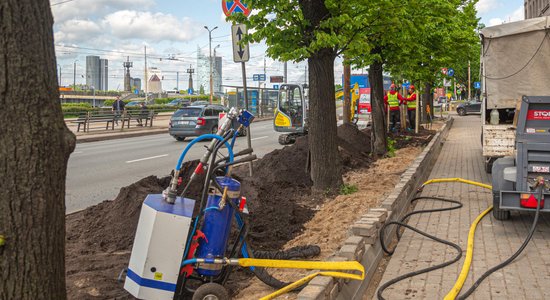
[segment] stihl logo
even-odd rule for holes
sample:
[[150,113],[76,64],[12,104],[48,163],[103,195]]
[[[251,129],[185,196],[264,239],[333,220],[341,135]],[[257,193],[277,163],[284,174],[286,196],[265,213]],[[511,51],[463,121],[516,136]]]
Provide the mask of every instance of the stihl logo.
[[527,119],[530,120],[549,120],[550,122],[550,110],[529,110],[528,112]]

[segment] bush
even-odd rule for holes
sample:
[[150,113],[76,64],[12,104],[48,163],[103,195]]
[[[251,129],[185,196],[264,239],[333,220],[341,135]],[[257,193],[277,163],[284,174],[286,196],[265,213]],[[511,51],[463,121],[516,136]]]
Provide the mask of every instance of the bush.
[[86,108],[90,108],[93,106],[89,103],[62,103],[62,108],[69,107],[77,107]]

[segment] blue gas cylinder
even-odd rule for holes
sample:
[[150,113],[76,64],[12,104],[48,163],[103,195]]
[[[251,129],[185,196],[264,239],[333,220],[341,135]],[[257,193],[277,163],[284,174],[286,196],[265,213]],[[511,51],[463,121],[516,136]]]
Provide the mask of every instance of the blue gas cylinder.
[[[205,211],[203,225],[201,230],[206,235],[206,240],[201,240],[196,253],[196,258],[224,258],[230,233],[233,218],[235,212],[231,205],[227,203],[220,209],[220,202],[222,199],[223,190],[212,194],[209,194]],[[228,188],[226,202],[231,201],[236,205],[240,197],[240,182],[229,177],[216,177],[216,181],[222,189]],[[199,274],[205,276],[217,276],[221,271],[222,265],[202,264],[196,269]]]

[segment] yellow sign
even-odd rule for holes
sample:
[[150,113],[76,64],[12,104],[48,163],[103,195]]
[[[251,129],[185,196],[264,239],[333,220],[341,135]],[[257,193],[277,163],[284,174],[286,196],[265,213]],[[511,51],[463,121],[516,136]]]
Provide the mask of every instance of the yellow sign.
[[163,273],[157,272],[155,272],[154,275],[154,279],[157,280],[162,280],[163,276]]
[[275,126],[284,127],[289,127],[291,126],[291,122],[289,118],[283,114],[279,112],[278,111],[275,120]]

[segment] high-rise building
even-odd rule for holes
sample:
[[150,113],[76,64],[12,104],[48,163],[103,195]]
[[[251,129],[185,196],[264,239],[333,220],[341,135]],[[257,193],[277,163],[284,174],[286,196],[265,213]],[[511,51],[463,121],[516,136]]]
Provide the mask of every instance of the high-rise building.
[[100,77],[100,86],[99,90],[107,91],[108,89],[108,60],[106,59],[100,59],[100,70],[101,68]]
[[[201,86],[204,88],[205,95],[210,93],[210,64],[209,57],[202,54],[199,48],[197,56],[197,74],[196,78],[197,84],[196,90]],[[212,60],[213,91],[215,94],[219,94],[223,93],[222,84],[222,64],[223,66],[222,57],[215,56]]]
[[196,91],[199,92],[201,86],[203,87],[205,95],[210,93],[210,67],[209,60],[208,56],[203,55],[201,50],[198,47],[197,56],[197,73],[195,81],[196,81],[195,88]]
[[550,0],[524,0],[524,5],[525,19],[529,19],[534,18],[545,16],[550,16]]
[[86,56],[86,84],[89,89],[102,90],[108,90],[108,59],[102,59],[98,56]]
[[141,90],[141,79],[139,78],[133,78],[131,76],[129,81],[130,87],[132,92],[137,89],[137,90]]

